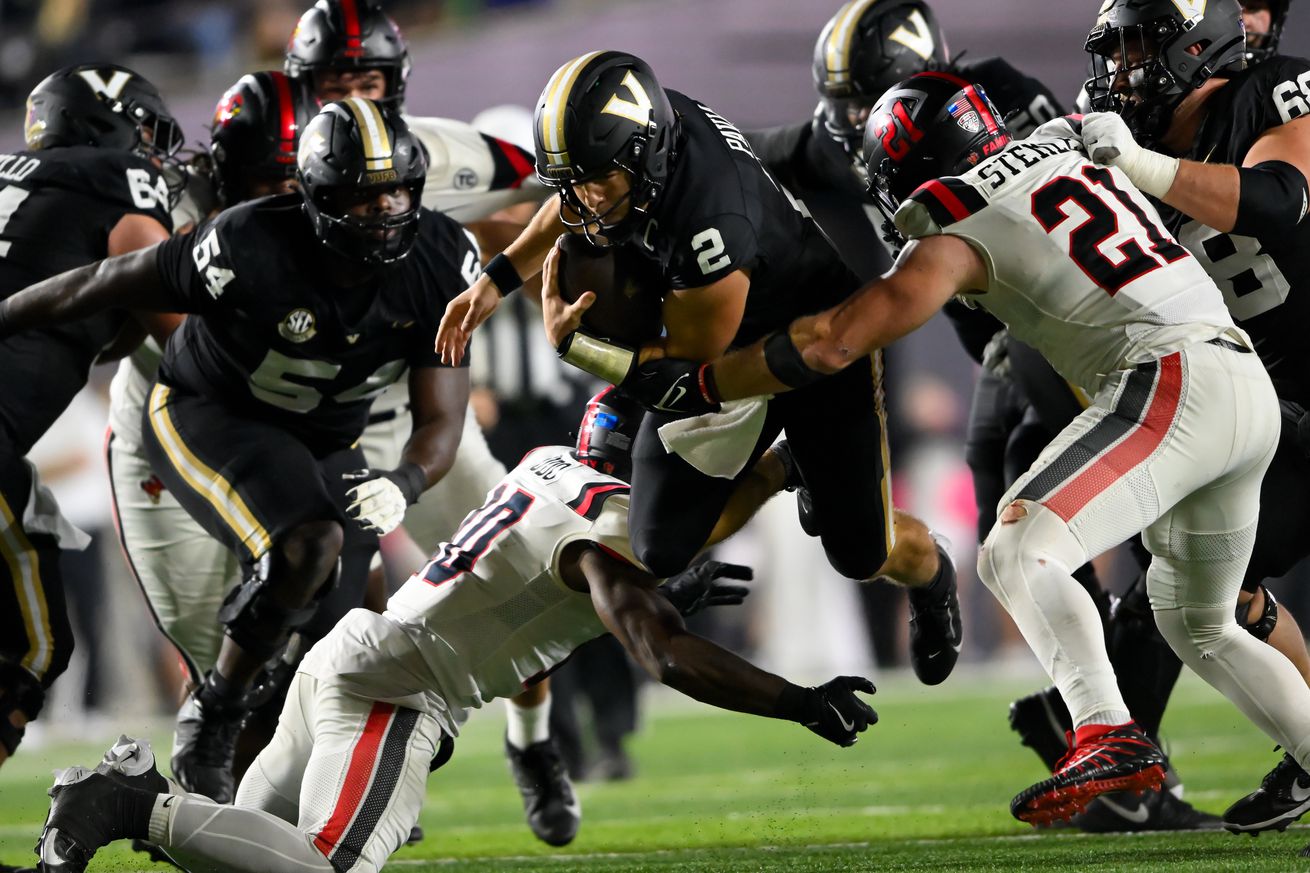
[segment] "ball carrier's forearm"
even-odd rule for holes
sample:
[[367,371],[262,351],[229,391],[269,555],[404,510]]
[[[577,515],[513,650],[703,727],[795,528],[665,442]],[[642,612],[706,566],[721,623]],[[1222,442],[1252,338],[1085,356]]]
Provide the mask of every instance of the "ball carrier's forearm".
[[176,303],[166,296],[155,262],[155,246],[100,261],[53,276],[15,294],[0,303],[0,338],[28,329],[71,322],[114,308],[167,312],[176,308]]

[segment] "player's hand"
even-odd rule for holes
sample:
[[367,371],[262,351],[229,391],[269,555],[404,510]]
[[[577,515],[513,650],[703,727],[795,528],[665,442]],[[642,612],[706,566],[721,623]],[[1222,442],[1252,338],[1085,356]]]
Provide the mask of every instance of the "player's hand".
[[489,278],[481,276],[466,290],[450,301],[442,317],[433,347],[445,365],[456,366],[461,362],[473,331],[479,326],[494,312],[501,302],[501,296]]
[[585,291],[571,304],[564,300],[559,290],[559,274],[563,255],[559,239],[546,256],[541,273],[542,285],[542,306],[543,322],[547,338],[552,348],[559,349],[567,337],[581,326],[583,313],[595,302],[596,296],[592,291]]
[[[396,529],[402,521],[409,504],[400,486],[394,481],[384,475],[379,475],[349,489],[345,494],[351,501],[346,510],[348,517],[357,521],[363,529],[385,535]],[[360,474],[345,474],[347,479],[354,478]]]
[[981,366],[984,370],[1001,379],[1010,379],[1011,363],[1008,351],[1009,334],[1007,329],[1002,328],[991,337],[983,351]]
[[1158,199],[1163,199],[1178,173],[1179,160],[1145,148],[1138,144],[1123,118],[1115,113],[1100,112],[1084,115],[1081,126],[1082,141],[1092,162],[1120,169],[1138,189]]
[[791,717],[816,734],[842,747],[852,746],[859,739],[858,735],[878,720],[877,713],[854,693],[858,691],[872,695],[876,690],[872,682],[863,677],[839,676],[820,686],[800,690],[804,695],[803,700],[794,706],[800,711]]
[[750,592],[749,588],[740,585],[722,584],[720,580],[726,579],[748,581],[753,580],[753,571],[750,567],[711,560],[706,560],[671,578],[660,588],[661,592],[683,616],[689,616],[709,607],[740,604]]
[[647,409],[658,412],[696,415],[721,411],[721,399],[714,381],[712,365],[679,359],[662,357],[649,360],[639,366],[623,383],[623,392]]

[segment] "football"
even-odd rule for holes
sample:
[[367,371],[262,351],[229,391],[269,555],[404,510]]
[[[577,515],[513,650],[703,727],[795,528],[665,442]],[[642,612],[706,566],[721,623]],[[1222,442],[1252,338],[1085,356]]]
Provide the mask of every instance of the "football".
[[603,248],[592,245],[581,235],[570,234],[561,241],[562,264],[559,273],[560,293],[567,302],[573,302],[584,292],[590,290],[596,294],[596,300],[582,317],[583,326],[600,337],[635,346],[657,338],[662,332],[662,291],[659,274],[653,262],[621,247]]

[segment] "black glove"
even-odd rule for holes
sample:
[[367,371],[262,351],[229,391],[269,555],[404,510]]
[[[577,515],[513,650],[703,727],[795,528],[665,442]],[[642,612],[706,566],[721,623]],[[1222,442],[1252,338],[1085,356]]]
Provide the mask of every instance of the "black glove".
[[852,746],[858,739],[858,735],[878,720],[876,712],[856,695],[855,691],[873,694],[876,690],[872,682],[862,677],[839,676],[820,686],[805,688],[789,684],[778,699],[778,716],[798,722],[816,734],[842,747]]
[[749,581],[753,579],[753,571],[750,567],[711,560],[706,560],[667,580],[660,590],[683,616],[690,616],[708,607],[740,604],[750,592],[746,586],[718,584],[719,579],[731,579]]
[[673,358],[663,358],[642,364],[621,385],[622,391],[649,411],[695,415],[720,411],[721,403],[711,365]]

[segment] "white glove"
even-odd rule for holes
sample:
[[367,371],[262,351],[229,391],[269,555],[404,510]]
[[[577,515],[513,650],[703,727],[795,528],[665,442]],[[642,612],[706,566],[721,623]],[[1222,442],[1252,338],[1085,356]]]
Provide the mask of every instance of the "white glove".
[[1180,160],[1145,148],[1137,143],[1122,117],[1115,113],[1099,112],[1085,115],[1082,121],[1082,140],[1092,161],[1096,163],[1119,168],[1140,191],[1162,200],[1172,185],[1179,169]]
[[376,531],[380,535],[385,535],[393,531],[403,520],[408,504],[400,487],[389,478],[380,475],[348,490],[346,495],[351,501],[346,511],[349,517],[359,522],[364,529]]

